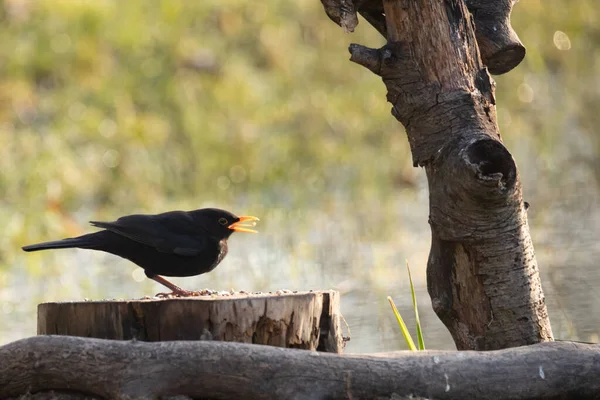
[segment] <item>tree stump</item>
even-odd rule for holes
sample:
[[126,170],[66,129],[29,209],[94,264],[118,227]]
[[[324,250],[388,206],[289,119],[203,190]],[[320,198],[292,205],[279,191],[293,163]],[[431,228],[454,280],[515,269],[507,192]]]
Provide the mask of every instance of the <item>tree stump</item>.
[[180,298],[88,301],[81,302],[43,303],[38,306],[38,335],[60,335],[99,338],[103,339],[153,341],[200,340],[229,341],[341,353],[345,344],[340,327],[339,294],[335,291],[322,291],[300,292],[278,291],[270,294],[235,293],[224,295],[215,294],[193,297]]

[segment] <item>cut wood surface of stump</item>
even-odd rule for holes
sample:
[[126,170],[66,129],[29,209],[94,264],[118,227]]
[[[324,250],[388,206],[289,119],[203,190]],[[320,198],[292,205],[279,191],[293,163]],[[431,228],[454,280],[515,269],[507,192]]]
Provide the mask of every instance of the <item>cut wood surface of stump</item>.
[[334,291],[318,291],[302,292],[279,291],[272,293],[245,293],[211,294],[202,296],[179,298],[156,298],[129,300],[115,300],[41,303],[38,307],[38,335],[59,335],[89,337],[104,339],[154,341],[197,340],[229,341],[341,353],[344,341],[340,327],[339,294]]

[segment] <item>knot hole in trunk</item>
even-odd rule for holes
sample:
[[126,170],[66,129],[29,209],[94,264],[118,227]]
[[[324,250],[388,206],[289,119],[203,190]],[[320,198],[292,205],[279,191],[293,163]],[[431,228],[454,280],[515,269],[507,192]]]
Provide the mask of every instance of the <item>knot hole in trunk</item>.
[[483,139],[475,142],[469,146],[466,153],[468,162],[475,166],[481,179],[488,181],[497,181],[499,186],[504,189],[510,189],[515,185],[517,171],[515,163],[512,156],[502,143],[492,139]]

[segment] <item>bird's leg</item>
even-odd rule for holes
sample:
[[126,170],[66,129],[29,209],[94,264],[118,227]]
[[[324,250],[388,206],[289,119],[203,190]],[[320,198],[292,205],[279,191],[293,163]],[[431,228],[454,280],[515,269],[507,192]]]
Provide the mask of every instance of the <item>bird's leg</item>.
[[163,285],[173,292],[169,294],[161,293],[157,294],[157,297],[168,297],[169,295],[173,295],[182,297],[193,296],[197,295],[197,292],[185,290],[176,285],[164,278],[158,275],[153,275],[146,272],[146,276],[151,279]]

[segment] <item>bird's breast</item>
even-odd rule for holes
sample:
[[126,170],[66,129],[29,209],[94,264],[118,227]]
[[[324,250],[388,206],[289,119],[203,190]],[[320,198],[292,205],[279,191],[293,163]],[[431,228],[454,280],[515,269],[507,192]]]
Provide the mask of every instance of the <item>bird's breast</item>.
[[223,239],[219,241],[219,251],[216,262],[215,263],[213,267],[213,268],[217,266],[224,258],[227,255],[228,251],[228,244],[227,239]]

